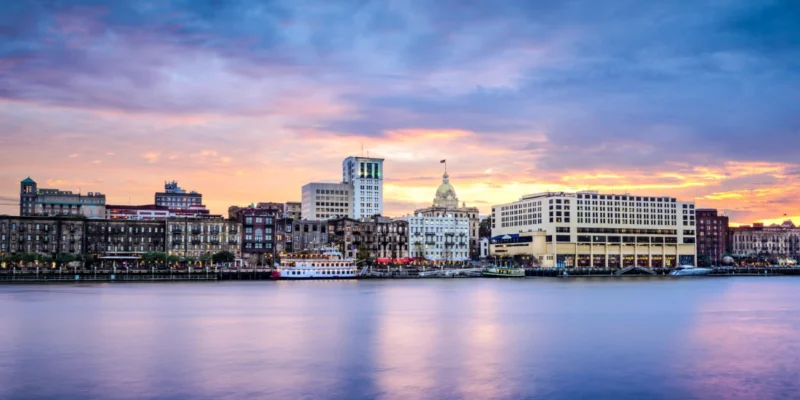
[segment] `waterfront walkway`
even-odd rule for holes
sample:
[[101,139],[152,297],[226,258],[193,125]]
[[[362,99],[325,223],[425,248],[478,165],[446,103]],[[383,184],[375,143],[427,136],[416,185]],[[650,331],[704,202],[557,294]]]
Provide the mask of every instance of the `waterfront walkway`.
[[[35,268],[0,268],[0,283],[95,282],[153,282],[198,281],[253,280],[269,280],[273,271],[268,268],[214,268],[192,269],[83,269],[65,268],[57,269]],[[536,277],[594,277],[645,276],[669,276],[670,269],[654,269],[632,268],[621,269],[581,268],[560,269],[554,268],[527,268],[525,276]],[[430,269],[423,271],[412,269],[407,269],[400,271],[372,271],[361,276],[364,278],[388,279],[397,278],[438,278],[461,277],[479,277],[481,268],[465,268],[463,269]],[[712,276],[800,276],[800,268],[784,267],[723,267],[713,269]]]

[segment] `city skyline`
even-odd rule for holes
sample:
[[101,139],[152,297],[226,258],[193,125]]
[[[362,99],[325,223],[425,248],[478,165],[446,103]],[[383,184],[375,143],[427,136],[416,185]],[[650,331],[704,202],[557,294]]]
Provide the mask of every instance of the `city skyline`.
[[[184,188],[200,192],[212,213],[224,214],[228,206],[263,201],[300,201],[300,188],[307,182],[335,182],[345,156],[385,157],[384,208],[387,216],[398,216],[429,205],[442,177],[441,159],[448,159],[450,176],[459,198],[488,216],[494,204],[508,203],[534,192],[583,190],[674,197],[723,212],[735,224],[800,220],[794,193],[800,188],[800,167],[794,153],[800,142],[795,109],[800,99],[797,80],[798,29],[792,25],[800,12],[791,2],[698,2],[690,6],[647,4],[609,6],[587,1],[554,5],[518,1],[476,4],[468,10],[456,2],[377,4],[302,7],[292,2],[232,2],[209,6],[171,2],[137,6],[120,2],[86,1],[50,6],[26,2],[12,4],[0,19],[8,28],[0,48],[0,70],[4,71],[0,111],[0,214],[17,215],[19,182],[30,175],[41,187],[107,194],[108,204],[150,204],[165,180],[177,180]],[[658,18],[667,14],[684,16],[678,19]],[[626,22],[609,24],[612,15]]]

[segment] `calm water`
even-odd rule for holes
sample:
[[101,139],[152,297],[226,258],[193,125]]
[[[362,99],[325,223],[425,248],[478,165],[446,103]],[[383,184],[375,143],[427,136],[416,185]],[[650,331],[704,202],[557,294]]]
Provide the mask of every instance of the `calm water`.
[[524,280],[462,279],[444,280],[228,283],[0,286],[0,399],[176,399],[273,398],[277,399],[376,398],[396,399],[527,398],[558,399],[599,398],[621,399],[800,398],[800,278],[737,278],[594,280],[528,279]]

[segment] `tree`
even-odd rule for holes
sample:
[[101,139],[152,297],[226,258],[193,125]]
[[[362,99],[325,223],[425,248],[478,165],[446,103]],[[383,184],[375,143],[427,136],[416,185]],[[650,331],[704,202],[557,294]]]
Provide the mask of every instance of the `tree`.
[[76,257],[74,255],[67,253],[61,253],[56,256],[56,263],[60,265],[62,265],[75,261]]
[[486,238],[491,237],[491,235],[492,217],[490,216],[481,221],[479,225],[479,237],[482,238]]
[[711,260],[709,255],[705,254],[699,254],[698,257],[698,266],[701,267],[710,267],[711,265]]
[[166,262],[171,264],[180,262],[181,258],[179,256],[175,255],[170,255],[166,258]]
[[212,257],[212,262],[216,264],[225,263],[231,263],[235,261],[235,256],[232,252],[226,251],[219,251],[221,252],[215,253]]
[[85,267],[86,266],[91,266],[96,261],[96,257],[92,254],[91,254],[85,253],[87,254],[81,254],[80,257],[80,261],[83,261]]
[[23,253],[21,259],[22,257],[22,262],[26,265],[33,263],[37,258],[36,254],[32,253]]
[[210,252],[206,252],[199,257],[199,261],[204,265],[205,265],[212,260],[212,256]]
[[369,247],[363,244],[358,247],[356,256],[357,260],[366,260],[370,258],[370,252]]

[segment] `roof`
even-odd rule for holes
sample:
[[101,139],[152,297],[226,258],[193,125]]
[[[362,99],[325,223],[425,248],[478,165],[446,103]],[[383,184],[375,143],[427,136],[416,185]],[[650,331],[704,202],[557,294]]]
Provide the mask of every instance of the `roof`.
[[28,177],[22,181],[20,182],[23,183],[30,183],[34,184],[37,182],[33,181],[30,177]]

